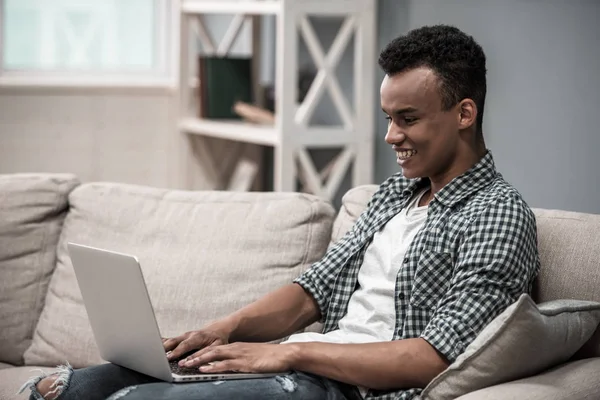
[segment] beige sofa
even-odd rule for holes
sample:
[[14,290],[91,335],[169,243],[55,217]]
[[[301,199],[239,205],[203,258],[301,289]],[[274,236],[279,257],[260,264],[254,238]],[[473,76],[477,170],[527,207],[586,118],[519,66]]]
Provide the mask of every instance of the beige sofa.
[[[66,249],[66,242],[72,241],[134,254],[139,257],[162,334],[168,336],[199,327],[252,301],[267,292],[292,280],[323,254],[328,246],[350,228],[375,190],[375,186],[364,186],[349,191],[337,216],[332,206],[317,197],[295,193],[184,192],[110,183],[80,184],[73,175],[22,174],[0,176],[0,400],[27,398],[14,395],[21,383],[41,370],[48,371],[55,365],[69,361],[75,368],[102,362],[97,352]],[[558,211],[537,210],[542,270],[535,292],[537,301],[565,298],[600,301],[600,273],[597,250],[600,246],[600,216]],[[487,388],[465,395],[460,399],[600,399],[600,357],[570,361],[536,376]],[[589,354],[600,354],[600,334],[587,344]]]

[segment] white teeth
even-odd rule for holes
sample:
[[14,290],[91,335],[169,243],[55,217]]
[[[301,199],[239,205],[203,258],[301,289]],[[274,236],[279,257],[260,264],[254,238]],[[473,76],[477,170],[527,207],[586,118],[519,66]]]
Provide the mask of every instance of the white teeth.
[[414,150],[407,150],[405,151],[398,151],[397,153],[398,157],[402,159],[406,159],[416,154],[416,151]]

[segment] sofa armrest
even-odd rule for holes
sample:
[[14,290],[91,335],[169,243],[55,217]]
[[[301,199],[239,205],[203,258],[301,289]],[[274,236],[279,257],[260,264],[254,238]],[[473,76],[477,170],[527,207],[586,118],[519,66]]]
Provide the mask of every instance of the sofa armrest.
[[600,357],[596,357],[567,363],[554,368],[535,376],[482,389],[460,397],[456,400],[520,400],[524,399],[533,400],[581,400],[596,399],[600,390],[600,381],[598,377],[600,373]]

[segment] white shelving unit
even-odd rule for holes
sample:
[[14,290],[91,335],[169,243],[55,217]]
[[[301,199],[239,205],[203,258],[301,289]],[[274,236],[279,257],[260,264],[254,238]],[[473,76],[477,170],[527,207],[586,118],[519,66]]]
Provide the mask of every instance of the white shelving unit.
[[[348,169],[352,169],[352,184],[357,185],[371,183],[373,178],[374,128],[374,69],[376,64],[375,13],[377,0],[180,0],[180,64],[179,87],[180,96],[178,129],[189,138],[185,142],[187,185],[191,182],[190,176],[201,170],[213,189],[248,190],[256,171],[251,160],[244,158],[244,145],[231,146],[229,160],[216,159],[208,145],[207,138],[227,139],[235,142],[272,146],[274,150],[274,179],[273,186],[276,191],[295,191],[299,180],[303,189],[328,199],[333,199]],[[275,123],[271,126],[259,125],[238,121],[209,120],[197,118],[194,91],[196,55],[190,50],[190,38],[198,38],[209,53],[224,56],[228,54],[244,23],[252,23],[252,45],[254,62],[258,62],[260,23],[259,15],[271,14],[276,17],[275,81],[276,112]],[[297,104],[298,50],[300,37],[304,41],[317,69],[317,73],[303,103]],[[354,37],[353,98],[350,102],[344,95],[335,73],[337,65],[352,37]],[[328,91],[342,122],[341,126],[311,126],[310,120],[324,91]],[[342,24],[328,52],[324,52],[320,41],[310,21],[311,16],[343,19]],[[203,22],[203,16],[211,14],[235,14],[221,42],[214,43]],[[309,154],[309,149],[337,148],[341,151],[323,170],[317,170]],[[229,173],[225,174],[222,167],[228,163]]]

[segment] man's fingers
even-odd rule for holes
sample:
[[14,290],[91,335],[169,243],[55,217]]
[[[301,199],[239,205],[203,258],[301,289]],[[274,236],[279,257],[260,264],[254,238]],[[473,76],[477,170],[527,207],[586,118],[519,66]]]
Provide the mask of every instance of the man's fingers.
[[[215,345],[209,345],[209,346],[199,349],[198,351],[191,355],[180,361],[180,365],[184,365],[185,363],[189,361],[194,360],[200,357],[208,351],[212,350],[210,349]],[[192,365],[195,366],[197,365]]]
[[240,360],[224,360],[209,364],[200,366],[199,371],[207,373],[232,372],[251,372],[246,368],[244,368]]
[[181,366],[190,368],[191,367],[196,367],[200,365],[201,365],[199,361],[200,359],[206,352],[211,350],[212,346],[208,346],[208,347],[203,348],[198,351],[195,353],[179,361],[179,365]]
[[183,339],[179,337],[175,338],[163,338],[163,346],[166,352],[173,350],[178,344],[182,342]]
[[225,351],[227,346],[215,345],[211,345],[204,348],[195,353],[191,356],[180,362],[180,366],[191,367],[197,367],[201,365],[206,364],[210,362],[219,361],[229,358],[230,356],[229,352]]
[[[205,337],[189,337],[181,342],[173,351],[167,355],[168,359],[171,360],[181,358],[185,355],[197,349],[204,349],[208,344]],[[191,356],[187,356],[183,361],[188,360],[192,358]],[[182,363],[180,360],[180,366]]]
[[194,353],[192,357],[188,357],[191,358],[198,358],[202,356],[208,352],[212,351],[217,347],[219,347],[223,345],[215,344],[214,343],[200,349],[195,353]]
[[187,339],[180,342],[166,357],[170,360],[174,360],[179,358],[193,349],[192,345],[188,339]]

